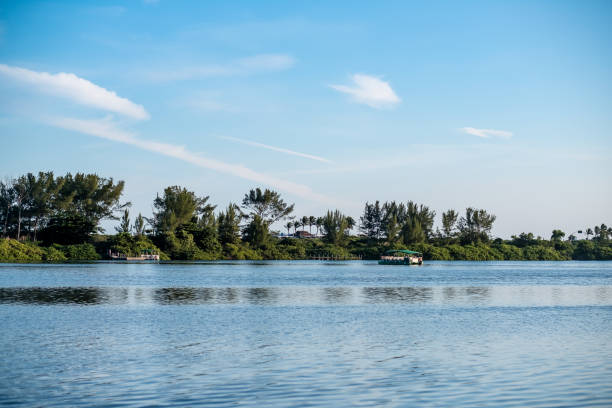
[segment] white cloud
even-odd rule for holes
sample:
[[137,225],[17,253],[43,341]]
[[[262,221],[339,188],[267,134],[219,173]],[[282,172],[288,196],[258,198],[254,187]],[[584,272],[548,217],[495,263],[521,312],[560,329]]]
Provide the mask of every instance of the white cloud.
[[498,137],[507,139],[512,137],[513,133],[509,131],[498,130],[492,129],[481,129],[470,127],[464,127],[459,129],[464,133],[476,136],[483,138]]
[[136,104],[125,98],[120,97],[115,93],[92,83],[71,73],[64,73],[52,74],[45,72],[39,72],[17,67],[0,64],[0,74],[7,77],[33,87],[49,94],[66,98],[80,104],[94,107],[128,116],[137,119],[148,119],[149,115],[146,111],[143,106]]
[[331,161],[322,157],[299,152],[279,147],[272,146],[260,143],[233,137],[229,137],[223,136],[222,139],[228,140],[252,146],[271,150],[291,155],[293,155],[313,160],[322,162],[331,163]]
[[355,86],[337,85],[330,85],[330,87],[340,92],[348,94],[355,102],[365,104],[372,107],[377,108],[391,107],[401,101],[388,83],[376,77],[360,74],[354,74],[351,78]]
[[283,71],[292,67],[296,62],[293,57],[285,54],[262,54],[231,61],[224,64],[206,64],[194,66],[184,66],[180,68],[168,70],[151,72],[149,75],[151,79],[159,81],[190,80],[210,77],[225,76],[246,75],[259,73]]
[[324,203],[332,204],[334,201],[323,195],[313,192],[309,187],[255,171],[242,165],[232,164],[209,158],[205,158],[187,150],[182,146],[175,145],[136,138],[133,133],[117,128],[110,119],[98,120],[84,120],[72,118],[54,118],[46,121],[51,125],[62,128],[130,145],[142,149],[178,159],[200,167],[209,169],[232,175],[269,186],[285,192],[291,193],[303,198]]

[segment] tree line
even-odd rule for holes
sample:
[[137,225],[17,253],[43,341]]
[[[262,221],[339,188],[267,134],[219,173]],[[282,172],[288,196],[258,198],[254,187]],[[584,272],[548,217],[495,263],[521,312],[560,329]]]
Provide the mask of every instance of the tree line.
[[363,214],[360,219],[360,231],[373,242],[383,240],[388,244],[392,246],[399,244],[408,245],[418,243],[429,242],[435,239],[439,239],[449,243],[457,239],[463,244],[471,244],[489,241],[491,230],[497,217],[483,209],[467,208],[461,217],[457,211],[451,209],[442,213],[442,231],[438,227],[434,232],[433,227],[436,213],[427,206],[410,201],[405,204],[392,201],[381,204],[377,201],[373,203],[366,203]]
[[[565,232],[553,230],[549,241],[524,232],[508,240],[492,239],[491,232],[497,217],[483,209],[468,207],[461,214],[452,208],[442,213],[439,227],[434,228],[436,213],[426,205],[413,202],[366,202],[358,222],[337,209],[331,210],[320,216],[295,216],[294,204],[286,203],[279,193],[268,189],[255,188],[248,191],[239,203],[230,203],[220,210],[209,202],[210,196],[200,196],[182,186],[169,186],[154,198],[152,215],[131,217],[129,202],[120,202],[125,182],[90,174],[79,173],[56,176],[51,172],[39,172],[0,182],[0,225],[3,237],[58,250],[51,254],[42,252],[41,259],[71,259],[96,253],[105,255],[109,250],[136,256],[143,250],[159,251],[164,259],[305,259],[311,254],[324,252],[336,256],[360,256],[375,258],[388,249],[408,248],[422,251],[428,259],[612,259],[610,240],[612,232],[605,224],[585,229],[586,240],[580,240],[572,233],[564,240]],[[117,220],[116,234],[107,234],[99,225],[104,219]],[[292,239],[300,227],[311,234],[314,227],[316,239]],[[288,235],[270,229],[281,222]],[[358,235],[350,234],[356,228]],[[12,250],[18,247],[12,242]]]
[[95,174],[78,173],[74,175],[69,173],[64,176],[55,177],[53,172],[40,172],[36,174],[29,173],[14,179],[0,181],[0,222],[3,237],[12,237],[18,240],[45,241],[61,243],[80,243],[88,241],[94,233],[102,232],[99,226],[102,219],[115,219],[115,212],[129,205],[129,203],[120,204],[119,201],[124,188],[124,181],[114,182],[112,178],[103,178]]

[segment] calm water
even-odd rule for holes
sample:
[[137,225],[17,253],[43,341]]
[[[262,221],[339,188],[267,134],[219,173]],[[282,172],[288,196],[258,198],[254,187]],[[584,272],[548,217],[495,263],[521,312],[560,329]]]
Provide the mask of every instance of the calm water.
[[549,407],[612,406],[612,262],[431,262],[421,267],[383,266],[367,262],[228,262],[222,263],[147,264],[0,265],[0,406],[201,406],[434,406]]

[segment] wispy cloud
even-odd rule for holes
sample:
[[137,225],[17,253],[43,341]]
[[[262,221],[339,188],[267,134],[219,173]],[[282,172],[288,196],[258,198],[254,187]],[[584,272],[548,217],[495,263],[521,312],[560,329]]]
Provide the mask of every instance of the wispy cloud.
[[71,73],[63,73],[52,74],[45,72],[38,72],[23,68],[10,66],[4,64],[0,64],[0,75],[22,83],[49,94],[65,98],[71,100],[76,103],[101,109],[131,117],[137,119],[148,119],[149,115],[143,106],[136,104],[125,98],[120,97],[114,92],[101,87],[85,79],[79,77]]
[[190,80],[211,77],[223,76],[246,75],[259,73],[283,71],[292,67],[296,61],[292,56],[284,54],[262,54],[235,60],[221,64],[205,64],[193,66],[189,66],[176,69],[161,71],[156,71],[149,74],[151,79],[159,81],[167,81]]
[[512,137],[513,133],[509,131],[490,129],[482,129],[470,127],[464,127],[459,130],[464,133],[476,136],[483,138],[498,137],[507,139]]
[[279,147],[272,146],[256,142],[246,140],[234,137],[222,136],[221,139],[229,140],[251,146],[258,147],[275,151],[291,155],[293,155],[313,160],[322,162],[331,163],[331,161],[322,157],[304,153],[298,152],[291,150]]
[[189,151],[182,146],[140,139],[134,134],[119,128],[110,119],[96,120],[86,120],[71,118],[53,118],[46,120],[48,124],[61,128],[74,131],[133,146],[137,148],[153,152],[178,159],[200,167],[217,171],[273,187],[279,190],[307,199],[330,204],[335,202],[327,197],[314,192],[307,186],[282,179],[255,171],[242,165],[232,164],[217,160],[203,157]]
[[383,81],[377,77],[361,74],[354,74],[351,78],[354,84],[353,86],[339,85],[330,85],[330,87],[340,92],[350,95],[352,100],[358,103],[362,103],[374,108],[380,108],[391,107],[402,101],[395,93],[388,82]]

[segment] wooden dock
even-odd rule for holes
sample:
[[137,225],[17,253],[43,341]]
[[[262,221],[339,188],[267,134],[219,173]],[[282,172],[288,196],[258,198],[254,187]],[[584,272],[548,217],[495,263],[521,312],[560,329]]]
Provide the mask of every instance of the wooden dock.
[[331,261],[337,261],[358,260],[362,260],[362,255],[343,256],[339,256],[328,254],[323,253],[321,254],[312,254],[308,256],[308,259],[312,260]]

